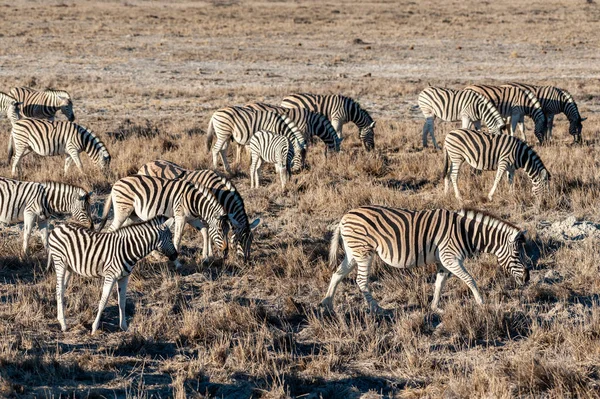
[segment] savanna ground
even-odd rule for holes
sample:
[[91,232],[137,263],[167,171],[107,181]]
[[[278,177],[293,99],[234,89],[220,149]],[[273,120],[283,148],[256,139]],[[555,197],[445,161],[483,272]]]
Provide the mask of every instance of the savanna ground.
[[[83,155],[87,175],[62,175],[62,159],[25,158],[24,180],[62,180],[93,189],[96,213],[114,181],[153,159],[167,159],[191,168],[210,167],[204,134],[211,113],[220,107],[260,100],[276,104],[291,92],[341,93],[358,99],[377,121],[375,153],[364,153],[354,127],[346,124],[342,154],[325,157],[320,143],[309,150],[309,170],[295,176],[288,190],[282,193],[271,167],[266,170],[262,188],[249,190],[248,160],[235,170],[234,181],[245,200],[250,219],[260,217],[251,262],[245,265],[236,258],[201,265],[199,234],[188,228],[184,237],[184,269],[177,273],[163,261],[150,260],[139,263],[130,281],[127,304],[129,332],[118,331],[117,301],[111,297],[98,335],[89,335],[101,291],[100,282],[75,277],[66,293],[68,332],[61,333],[56,317],[54,271],[45,272],[46,257],[38,237],[33,238],[34,255],[21,259],[21,228],[2,229],[0,271],[0,397],[302,397],[306,398],[399,397],[600,397],[600,251],[597,237],[568,242],[544,235],[540,226],[574,216],[581,220],[599,221],[600,167],[600,5],[594,1],[462,2],[234,2],[28,2],[19,0],[1,4],[0,45],[0,91],[19,85],[62,88],[71,93],[78,122],[94,130],[105,142],[113,157],[113,176],[107,181]],[[492,171],[474,176],[465,166],[459,183],[468,205],[486,209],[527,229],[532,282],[522,290],[497,267],[494,257],[484,256],[466,263],[475,276],[486,303],[478,308],[465,285],[451,278],[442,298],[443,317],[429,311],[435,268],[423,267],[407,271],[392,269],[377,262],[370,287],[383,306],[394,310],[393,317],[381,319],[369,314],[353,278],[346,279],[338,291],[335,316],[323,317],[318,309],[332,273],[326,259],[332,226],[351,208],[371,203],[415,209],[460,207],[452,195],[443,195],[441,153],[420,148],[422,117],[415,107],[418,92],[428,84],[460,88],[466,84],[519,81],[562,86],[573,94],[586,121],[583,132],[585,146],[572,146],[564,115],[556,118],[553,144],[536,148],[552,174],[552,193],[541,210],[534,208],[527,177],[519,173],[514,197],[504,182],[492,203],[482,200],[494,180]],[[435,124],[438,141],[457,124]],[[4,117],[0,122],[2,141],[6,143],[11,125]],[[9,176],[8,164],[2,161],[0,175]]]

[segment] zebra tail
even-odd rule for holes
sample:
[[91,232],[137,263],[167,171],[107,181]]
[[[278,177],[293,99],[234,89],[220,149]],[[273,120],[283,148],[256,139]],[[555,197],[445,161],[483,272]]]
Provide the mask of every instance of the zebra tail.
[[213,119],[211,118],[207,129],[206,146],[206,150],[209,154],[210,153],[212,145],[213,135],[214,137],[214,132]]
[[14,145],[12,135],[12,133],[8,141],[8,162],[10,165],[13,156],[14,154]]
[[53,263],[52,255],[49,252],[48,254],[48,258],[47,262],[46,271],[47,272],[50,270],[51,266]]
[[100,222],[97,228],[96,229],[97,232],[101,231],[104,227],[108,218],[108,215],[112,206],[112,194],[109,194],[106,200],[105,200],[102,217]]
[[333,269],[337,266],[337,254],[339,246],[340,238],[340,224],[338,224],[335,229],[332,237],[330,245],[329,258],[330,267]]
[[444,149],[444,164],[443,173],[441,179],[443,180],[447,175],[449,168],[449,156],[447,151],[445,147]]

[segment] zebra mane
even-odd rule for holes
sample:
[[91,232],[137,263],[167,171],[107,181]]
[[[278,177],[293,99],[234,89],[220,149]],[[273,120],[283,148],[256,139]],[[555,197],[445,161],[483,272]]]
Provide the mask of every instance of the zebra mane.
[[482,223],[487,226],[493,227],[497,227],[504,226],[509,230],[515,235],[521,232],[521,229],[517,226],[509,222],[504,220],[493,214],[489,212],[467,207],[465,207],[458,212],[459,215],[471,220],[474,219]]
[[38,183],[44,186],[44,187],[59,188],[63,187],[66,188],[70,188],[75,190],[79,190],[84,192],[87,193],[87,191],[81,187],[62,182],[50,180],[41,182]]
[[56,96],[65,98],[70,100],[71,98],[68,92],[64,90],[60,90],[51,88],[45,88],[43,91],[48,94],[54,95]]
[[560,92],[567,98],[567,102],[575,103],[575,102],[572,96],[567,90],[563,89],[559,89]]
[[120,227],[111,233],[104,232],[104,234],[114,234],[122,237],[126,235],[132,230],[136,230],[136,228],[148,226],[154,226],[156,227],[161,225],[166,222],[169,218],[163,215],[158,215],[151,219],[150,220],[132,223],[125,226]]
[[[74,124],[82,138],[82,140],[88,149],[88,145],[92,145],[93,143],[97,143],[106,154],[101,154],[104,156],[109,156],[108,151],[102,140],[89,129],[83,126],[78,124]],[[90,143],[86,145],[87,140],[85,139],[88,135]],[[68,122],[71,123],[73,122]]]
[[17,102],[17,100],[15,98],[8,94],[3,92],[0,92],[0,104],[4,104],[7,102]]

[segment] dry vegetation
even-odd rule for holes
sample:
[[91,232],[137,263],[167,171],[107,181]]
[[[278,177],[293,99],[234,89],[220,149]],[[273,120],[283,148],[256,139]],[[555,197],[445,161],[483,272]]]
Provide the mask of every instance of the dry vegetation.
[[[600,252],[597,238],[565,243],[540,234],[540,221],[556,222],[570,215],[597,222],[600,218],[600,84],[598,78],[600,5],[593,1],[571,1],[493,2],[363,2],[357,3],[216,1],[172,4],[147,1],[92,3],[25,1],[3,3],[0,33],[0,91],[19,85],[64,88],[73,95],[77,120],[102,136],[113,156],[113,180],[105,181],[85,156],[86,176],[62,176],[62,160],[28,156],[24,161],[25,180],[63,179],[95,191],[96,212],[112,182],[151,160],[162,158],[193,168],[210,166],[203,135],[211,112],[222,106],[257,100],[276,103],[289,92],[343,93],[358,99],[376,120],[376,153],[366,154],[361,148],[354,127],[348,126],[342,153],[324,158],[321,143],[309,152],[310,170],[295,176],[289,190],[283,194],[270,167],[261,189],[249,190],[248,160],[236,170],[234,181],[244,197],[250,217],[260,217],[251,264],[245,265],[235,259],[199,265],[201,237],[188,228],[184,237],[184,271],[177,273],[156,259],[139,263],[130,282],[127,304],[130,332],[119,332],[116,298],[111,298],[98,335],[89,334],[101,290],[100,282],[74,278],[65,298],[69,332],[61,333],[56,318],[54,272],[45,272],[45,253],[36,237],[32,258],[20,259],[21,234],[18,228],[0,230],[0,396],[15,397],[240,397],[366,398],[389,397],[600,397]],[[316,309],[332,273],[325,261],[331,227],[349,208],[372,203],[409,208],[458,207],[452,194],[444,196],[440,179],[442,155],[419,147],[423,120],[414,107],[417,93],[429,83],[451,86],[515,80],[566,87],[575,97],[584,116],[584,146],[573,148],[564,116],[556,118],[553,145],[537,149],[553,176],[553,193],[544,208],[534,208],[526,175],[518,173],[516,196],[509,195],[505,181],[491,204],[482,200],[492,184],[493,172],[474,175],[465,168],[459,183],[468,204],[494,212],[528,230],[532,280],[528,287],[519,290],[488,255],[468,262],[487,304],[477,308],[466,286],[452,278],[442,297],[443,317],[429,312],[434,271],[430,266],[402,272],[377,264],[370,286],[383,307],[395,309],[393,317],[381,319],[369,314],[353,279],[344,281],[336,298],[336,316],[324,317]],[[436,123],[438,141],[455,125]],[[10,127],[7,119],[0,119],[0,135],[5,143]],[[10,175],[6,162],[1,162],[0,175]]]

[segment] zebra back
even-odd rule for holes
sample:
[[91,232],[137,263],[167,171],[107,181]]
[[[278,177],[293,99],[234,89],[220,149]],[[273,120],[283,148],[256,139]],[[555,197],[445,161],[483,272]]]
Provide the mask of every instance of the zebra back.
[[60,109],[70,122],[75,121],[75,116],[73,112],[73,106],[70,94],[64,90],[48,89],[41,91],[26,87],[16,87],[11,89],[10,93],[19,101],[23,103],[22,110],[24,115],[29,118],[50,119],[54,119],[56,112]]
[[294,153],[289,140],[287,137],[275,134],[268,131],[262,130],[255,133],[249,144],[251,152],[257,156],[268,162],[280,165],[287,171],[288,175],[291,174],[291,166],[293,161]]
[[6,112],[6,116],[10,121],[12,125],[21,118],[21,114],[19,108],[20,104],[18,100],[11,96],[5,93],[0,92],[0,111]]

